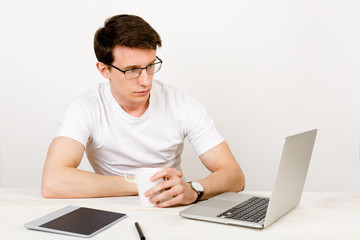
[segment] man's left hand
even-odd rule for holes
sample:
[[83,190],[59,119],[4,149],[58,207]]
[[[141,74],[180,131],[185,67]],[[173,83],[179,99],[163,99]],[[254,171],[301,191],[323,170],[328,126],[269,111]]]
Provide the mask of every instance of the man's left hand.
[[195,201],[197,197],[197,193],[192,189],[189,183],[183,181],[182,177],[183,173],[177,169],[173,168],[164,167],[163,170],[157,173],[151,177],[151,181],[155,181],[159,179],[164,178],[165,180],[154,187],[145,192],[145,196],[149,197],[159,192],[159,194],[149,199],[151,202],[156,203],[156,207],[168,207],[178,205],[185,205],[190,204]]

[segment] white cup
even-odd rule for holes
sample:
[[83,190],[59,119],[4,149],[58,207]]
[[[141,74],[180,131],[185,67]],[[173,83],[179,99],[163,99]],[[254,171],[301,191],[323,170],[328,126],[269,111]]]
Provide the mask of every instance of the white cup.
[[[151,203],[148,196],[147,198],[144,194],[146,191],[155,186],[159,183],[165,180],[161,178],[153,182],[150,179],[154,174],[164,169],[159,168],[139,168],[134,171],[136,172],[130,171],[125,172],[124,177],[126,181],[136,183],[140,199],[140,203],[142,206],[149,207],[155,207],[155,203]],[[130,174],[134,176],[134,179],[129,179],[127,174],[131,175]],[[150,197],[152,197],[158,194],[155,194]]]

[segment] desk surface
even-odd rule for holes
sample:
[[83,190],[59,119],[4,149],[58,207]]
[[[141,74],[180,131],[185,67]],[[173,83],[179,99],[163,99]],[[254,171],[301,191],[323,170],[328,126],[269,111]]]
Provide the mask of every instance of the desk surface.
[[[147,240],[176,239],[186,240],[199,239],[278,239],[348,239],[360,240],[360,193],[304,193],[299,206],[266,229],[262,230],[185,219],[179,216],[178,212],[186,207],[179,207],[162,209],[158,208],[147,208],[139,206],[138,197],[124,197],[77,199],[43,199],[39,189],[0,188],[0,239],[8,240],[17,239],[32,239],[36,240],[49,239],[82,239],[80,238],[25,229],[23,224],[68,205],[73,205],[126,213],[128,217],[90,239],[133,240],[138,240],[139,238],[134,225],[135,221],[140,223]],[[248,192],[268,196],[269,192]]]

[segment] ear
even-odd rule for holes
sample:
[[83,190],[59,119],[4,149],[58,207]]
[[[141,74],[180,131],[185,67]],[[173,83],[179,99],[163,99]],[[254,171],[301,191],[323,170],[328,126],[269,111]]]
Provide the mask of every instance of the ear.
[[110,72],[107,65],[101,62],[97,62],[96,65],[98,70],[103,77],[107,79],[110,79]]

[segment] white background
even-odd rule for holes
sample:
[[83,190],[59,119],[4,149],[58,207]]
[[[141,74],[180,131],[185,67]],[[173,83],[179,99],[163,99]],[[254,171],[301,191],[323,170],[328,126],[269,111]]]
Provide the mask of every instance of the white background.
[[[42,169],[48,147],[57,129],[57,123],[67,102],[103,81],[95,66],[96,60],[93,50],[93,35],[108,17],[125,13],[139,15],[151,24],[162,36],[163,46],[158,52],[158,56],[164,60],[163,68],[155,78],[183,89],[203,104],[213,118],[218,129],[226,139],[246,175],[246,190],[271,190],[284,136],[318,127],[318,135],[305,187],[305,191],[360,191],[359,135],[360,85],[360,1],[327,1],[323,0],[299,1],[208,1],[90,1],[86,0],[72,1],[21,0],[1,1],[0,14],[0,124],[0,187],[40,187]],[[186,177],[193,180],[205,176],[207,172],[187,142],[183,157],[183,169]],[[91,170],[85,158],[80,168]]]

